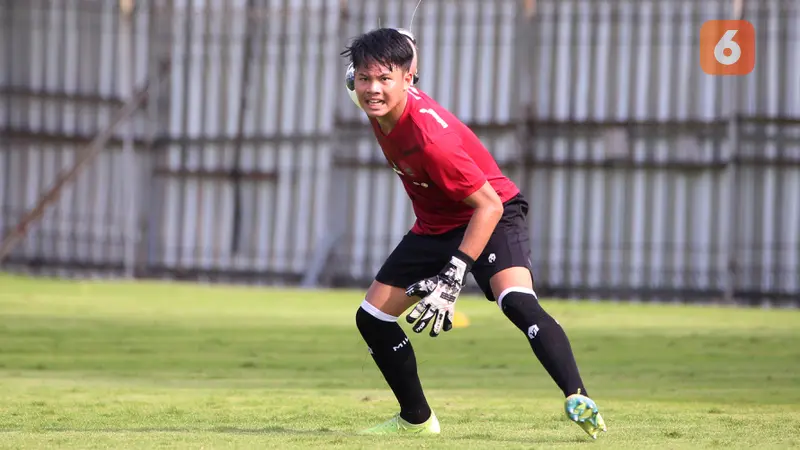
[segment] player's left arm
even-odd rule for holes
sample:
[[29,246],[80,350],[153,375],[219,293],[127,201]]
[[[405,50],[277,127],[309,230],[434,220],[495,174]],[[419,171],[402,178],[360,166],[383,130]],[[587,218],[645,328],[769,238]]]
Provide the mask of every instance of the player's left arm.
[[461,244],[438,275],[417,282],[408,287],[406,294],[410,296],[418,296],[423,298],[406,318],[409,323],[417,322],[413,329],[419,334],[432,319],[431,336],[437,336],[441,330],[447,331],[452,328],[452,317],[454,313],[454,306],[466,277],[475,261],[483,251],[502,214],[502,201],[488,182],[482,171],[464,149],[457,134],[446,135],[424,149],[427,166],[426,170],[432,181],[453,201],[466,203],[474,209]]
[[502,201],[493,187],[486,180],[478,190],[466,197],[463,201],[475,210],[469,222],[460,246],[459,251],[470,257],[474,261],[482,254],[503,213],[503,206]]
[[503,207],[500,197],[486,179],[485,175],[464,148],[461,140],[457,134],[450,133],[440,137],[425,149],[425,156],[428,162],[426,170],[434,183],[452,200],[465,203],[475,210],[469,222],[458,251],[473,261],[481,255],[502,215]]

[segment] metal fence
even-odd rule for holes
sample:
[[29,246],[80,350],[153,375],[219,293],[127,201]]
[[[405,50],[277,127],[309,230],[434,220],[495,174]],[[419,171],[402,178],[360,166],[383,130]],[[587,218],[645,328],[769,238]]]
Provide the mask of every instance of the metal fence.
[[[0,0],[0,235],[8,234],[54,180],[109,122],[112,114],[146,79],[151,81],[146,105],[121,126],[92,163],[31,228],[7,262],[8,266],[66,276],[100,275],[205,279],[276,284],[365,285],[414,219],[400,182],[383,161],[364,119],[343,93],[340,51],[349,38],[377,26],[408,26],[417,1],[266,0],[192,1]],[[790,303],[800,298],[800,48],[800,5],[793,1],[583,0],[423,0],[412,25],[420,43],[421,88],[472,126],[531,201],[531,235],[538,292],[554,296],[677,300],[728,299]],[[703,74],[698,63],[698,31],[705,20],[740,16],[753,22],[757,31],[757,69],[746,77],[713,77]],[[170,67],[167,77],[156,76],[162,66]]]

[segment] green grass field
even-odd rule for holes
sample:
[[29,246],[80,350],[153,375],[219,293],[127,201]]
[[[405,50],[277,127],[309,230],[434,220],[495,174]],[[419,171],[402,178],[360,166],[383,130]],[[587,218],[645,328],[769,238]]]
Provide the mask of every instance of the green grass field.
[[352,319],[364,293],[356,291],[304,291],[148,283],[98,283],[37,280],[0,275],[0,448],[414,448],[537,448],[548,447],[619,448],[800,447],[800,311],[542,301],[568,332],[588,389],[602,409],[610,431],[594,442],[564,417],[562,395],[533,356],[524,337],[491,303],[468,297],[459,301],[459,310],[467,313],[472,325],[433,338],[408,332],[414,344],[424,386],[444,429],[440,437],[383,439],[355,435],[355,431],[391,417],[397,406],[362,343]]

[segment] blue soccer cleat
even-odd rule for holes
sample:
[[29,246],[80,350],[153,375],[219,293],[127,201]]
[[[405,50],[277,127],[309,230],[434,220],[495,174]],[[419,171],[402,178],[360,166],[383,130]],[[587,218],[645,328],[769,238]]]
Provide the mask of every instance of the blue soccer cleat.
[[565,411],[569,419],[576,423],[590,436],[595,440],[600,432],[607,432],[607,428],[597,406],[593,400],[586,396],[580,394],[580,388],[578,393],[568,396],[565,401]]

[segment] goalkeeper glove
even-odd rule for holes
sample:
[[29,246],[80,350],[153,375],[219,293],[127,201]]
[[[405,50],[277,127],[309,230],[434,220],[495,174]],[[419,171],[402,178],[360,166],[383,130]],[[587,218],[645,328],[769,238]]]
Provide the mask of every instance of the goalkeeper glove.
[[406,291],[407,296],[418,296],[422,299],[406,317],[407,323],[416,323],[412,329],[417,333],[422,332],[433,318],[434,319],[430,332],[430,336],[437,337],[443,328],[446,332],[452,328],[452,324],[456,301],[464,284],[466,275],[471,270],[474,260],[459,250],[445,266],[439,274],[417,282],[408,287]]

